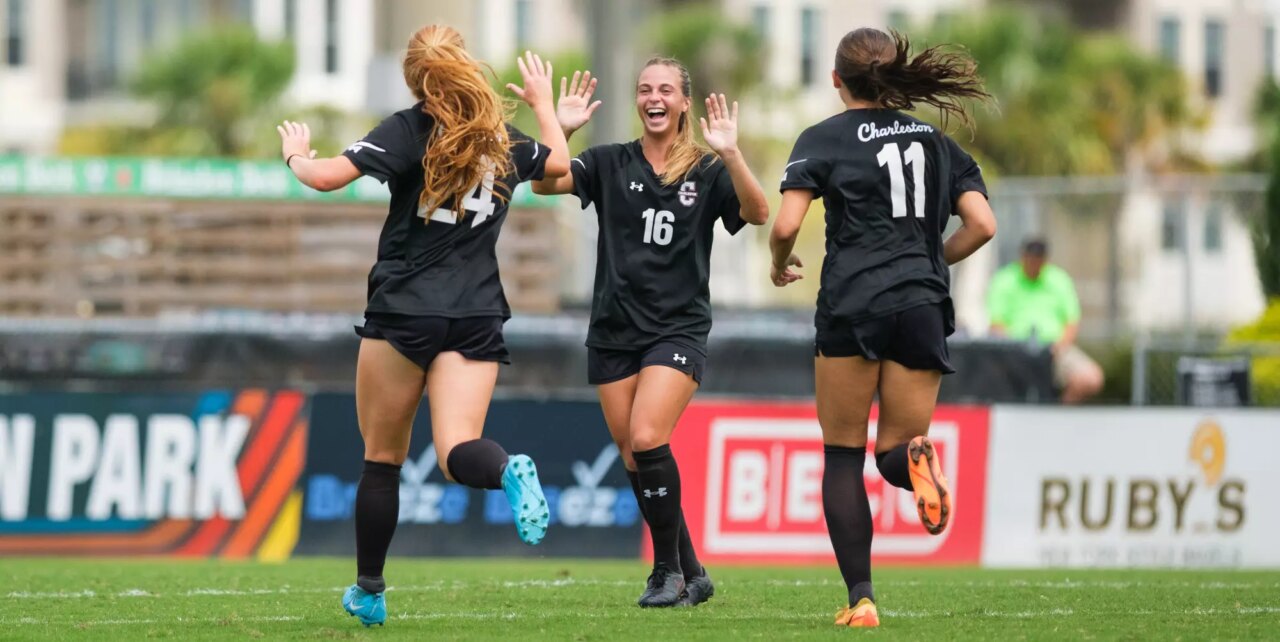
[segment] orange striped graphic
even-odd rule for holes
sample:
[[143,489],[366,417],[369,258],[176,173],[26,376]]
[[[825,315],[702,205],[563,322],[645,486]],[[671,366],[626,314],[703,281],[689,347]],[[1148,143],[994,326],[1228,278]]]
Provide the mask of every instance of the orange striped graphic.
[[255,492],[267,468],[277,452],[288,430],[292,425],[303,402],[302,394],[294,392],[284,392],[277,395],[256,438],[246,449],[239,462],[238,471],[241,488],[247,498]]
[[90,554],[144,552],[162,552],[186,535],[194,523],[190,520],[167,519],[159,522],[142,533],[96,535],[88,536],[81,535],[62,537],[55,535],[44,535],[0,538],[0,554]]
[[247,558],[254,553],[295,485],[302,471],[305,456],[307,435],[305,423],[300,421],[292,432],[269,477],[265,480],[252,505],[248,508],[245,516],[222,550],[222,556],[235,559]]

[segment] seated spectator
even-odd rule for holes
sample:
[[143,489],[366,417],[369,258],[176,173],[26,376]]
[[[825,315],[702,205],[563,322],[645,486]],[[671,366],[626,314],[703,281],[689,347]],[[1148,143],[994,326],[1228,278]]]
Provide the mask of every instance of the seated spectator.
[[988,294],[988,308],[992,333],[998,336],[1049,344],[1053,356],[1055,385],[1061,390],[1062,403],[1077,404],[1100,393],[1104,382],[1102,368],[1075,344],[1078,333],[1081,310],[1072,278],[1063,269],[1047,262],[1048,246],[1044,239],[1031,239],[1024,243],[1021,260],[999,270],[993,278]]

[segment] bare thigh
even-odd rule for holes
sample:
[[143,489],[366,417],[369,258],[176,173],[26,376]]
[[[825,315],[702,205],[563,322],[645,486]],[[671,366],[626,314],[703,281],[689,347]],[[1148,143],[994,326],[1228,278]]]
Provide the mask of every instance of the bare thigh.
[[825,444],[853,448],[865,447],[867,442],[868,419],[880,374],[880,362],[872,361],[859,357],[827,357],[817,356],[815,360],[815,381],[817,410]]
[[630,437],[632,451],[644,451],[659,447],[668,443],[678,421],[699,386],[689,374],[667,366],[655,365],[643,367],[639,375],[630,418]]
[[457,352],[441,352],[433,361],[427,376],[427,394],[432,423],[433,440],[440,469],[448,479],[453,480],[447,466],[448,454],[460,443],[480,438],[500,367],[497,362],[468,360]]
[[638,374],[620,380],[597,386],[597,391],[605,421],[611,436],[618,449],[625,468],[634,472],[636,468],[631,449],[630,421],[639,378]]
[[386,341],[366,338],[361,341],[357,366],[356,401],[359,427],[365,446],[364,459],[371,461],[399,465],[403,463],[408,453],[413,420],[422,397],[426,374],[421,368],[398,352]]
[[884,452],[909,441],[914,437],[927,434],[936,404],[942,374],[937,370],[913,370],[893,361],[882,361],[880,373],[880,408],[877,430],[876,452]]

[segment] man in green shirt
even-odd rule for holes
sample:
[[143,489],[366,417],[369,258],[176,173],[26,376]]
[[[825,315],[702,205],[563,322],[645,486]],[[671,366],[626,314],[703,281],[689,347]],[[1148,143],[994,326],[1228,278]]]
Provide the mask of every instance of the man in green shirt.
[[1031,239],[1024,243],[1021,260],[999,270],[993,278],[988,294],[988,309],[992,333],[1000,336],[1049,344],[1053,355],[1055,384],[1062,390],[1062,402],[1069,404],[1079,403],[1097,394],[1103,386],[1103,374],[1101,368],[1075,344],[1081,312],[1072,278],[1062,269],[1047,262],[1047,242],[1042,239]]

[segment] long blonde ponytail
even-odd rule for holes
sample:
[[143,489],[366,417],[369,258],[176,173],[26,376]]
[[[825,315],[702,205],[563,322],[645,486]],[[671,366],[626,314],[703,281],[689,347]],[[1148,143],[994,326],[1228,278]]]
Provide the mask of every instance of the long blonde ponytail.
[[[466,214],[462,202],[490,171],[496,176],[508,175],[512,169],[509,154],[511,143],[505,124],[513,108],[496,93],[485,79],[482,65],[465,50],[462,36],[450,26],[428,25],[411,36],[403,66],[404,77],[408,87],[423,104],[423,111],[435,120],[434,129],[429,138],[423,161],[424,186],[418,205],[433,208],[447,207],[460,219]],[[495,193],[498,198],[506,200],[510,195]],[[495,189],[506,188],[497,183]]]

